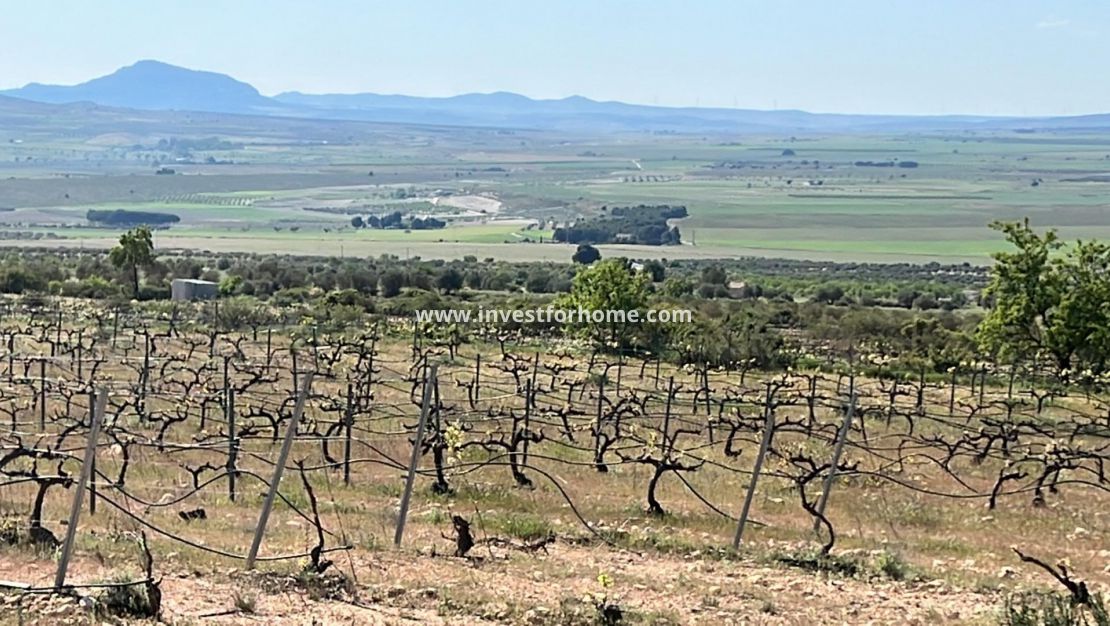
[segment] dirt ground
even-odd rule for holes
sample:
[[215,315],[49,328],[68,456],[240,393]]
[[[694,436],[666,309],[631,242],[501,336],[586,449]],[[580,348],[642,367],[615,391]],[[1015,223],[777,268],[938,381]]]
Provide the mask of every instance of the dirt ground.
[[[291,458],[310,467],[300,476],[288,469],[261,548],[263,557],[302,554],[317,545],[354,547],[325,555],[333,561],[322,575],[305,575],[306,559],[261,561],[255,572],[242,571],[278,446],[276,423],[264,418],[288,398],[292,371],[286,363],[279,378],[238,394],[237,498],[225,496],[226,443],[216,438],[222,426],[201,409],[205,389],[218,389],[219,374],[199,352],[190,367],[164,376],[146,408],[162,419],[184,404],[189,421],[173,422],[163,450],[154,421],[130,420],[125,431],[142,435],[126,457],[121,444],[103,442],[97,457],[99,511],[82,516],[68,581],[76,586],[141,578],[136,533],[146,528],[161,593],[161,619],[170,624],[522,624],[527,626],[645,624],[996,624],[1009,594],[1026,589],[1064,590],[1044,572],[1020,562],[1011,544],[1050,563],[1062,561],[1097,594],[1110,590],[1110,491],[1066,482],[1038,502],[1027,489],[1001,495],[991,508],[984,500],[1009,460],[956,458],[943,473],[928,457],[905,457],[894,467],[882,458],[903,435],[881,388],[861,397],[887,412],[867,421],[868,433],[848,454],[871,473],[838,479],[828,512],[837,535],[830,559],[814,562],[813,518],[802,511],[786,453],[827,459],[829,441],[784,431],[754,493],[752,518],[740,552],[726,551],[736,529],[733,514],[750,485],[747,472],[757,442],[752,431],[739,438],[744,453],[738,460],[702,438],[702,418],[688,391],[681,412],[684,423],[698,426],[671,440],[685,456],[706,460],[703,468],[651,482],[652,468],[628,455],[656,449],[655,432],[676,432],[655,418],[664,404],[644,369],[628,364],[623,383],[652,397],[639,418],[625,420],[626,462],[611,452],[604,472],[597,470],[593,448],[581,444],[594,420],[593,398],[572,399],[550,372],[538,404],[550,412],[524,466],[532,486],[522,486],[494,451],[462,445],[515,431],[512,409],[526,406],[509,374],[488,366],[482,373],[482,405],[467,411],[471,364],[464,360],[441,369],[443,401],[462,408],[445,413],[444,441],[450,439],[444,473],[449,493],[433,490],[432,458],[422,462],[401,550],[391,547],[398,516],[413,416],[407,340],[378,346],[373,408],[354,420],[349,485],[319,443],[344,410],[342,377],[322,378]],[[135,619],[105,616],[106,593],[80,587],[86,598],[0,592],[0,625],[130,623]],[[52,554],[13,544],[0,532],[0,579],[49,589],[56,565]],[[35,491],[26,481],[0,488],[0,531],[25,528]],[[73,492],[55,487],[44,500],[42,526],[62,537]],[[30,442],[38,419],[26,383],[7,399],[13,422],[21,415],[24,441]],[[972,419],[951,424],[944,389],[933,389],[935,431],[956,436]],[[470,519],[477,542],[466,558],[454,558],[453,515]],[[565,426],[551,416],[564,404],[579,403],[577,442],[563,441]],[[83,402],[68,406],[53,400],[59,424],[85,411]],[[817,417],[831,425],[841,421],[832,400]],[[781,408],[781,419],[804,417],[804,403]],[[735,393],[742,384],[721,373],[714,384]],[[159,354],[189,353],[184,344],[165,343]],[[666,511],[646,510],[648,493],[654,493]],[[837,380],[829,377],[824,397],[837,399]],[[121,366],[111,373],[125,380],[140,370]],[[181,388],[193,377],[205,384],[193,384],[183,404]],[[580,363],[552,353],[544,363]],[[554,542],[539,550],[535,542],[554,536]],[[65,445],[80,450],[82,441],[70,437]]]
[[[479,547],[466,559],[409,550],[335,556],[334,572],[353,577],[352,593],[333,600],[316,589],[299,587],[291,578],[265,571],[246,572],[234,567],[189,571],[155,570],[162,577],[163,621],[170,624],[534,624],[589,623],[600,595],[621,608],[629,623],[682,624],[917,624],[994,622],[1002,599],[1000,592],[956,588],[941,580],[898,582],[849,578],[767,565],[748,558],[729,560],[693,555],[663,555],[555,543],[546,553],[527,554]],[[77,598],[12,595],[4,597],[1,622],[31,624],[96,624]],[[48,586],[53,575],[54,562],[9,550],[0,557],[4,578]],[[101,580],[107,572],[93,560],[79,559],[71,569],[70,583]],[[599,582],[602,575],[613,582],[608,587]]]

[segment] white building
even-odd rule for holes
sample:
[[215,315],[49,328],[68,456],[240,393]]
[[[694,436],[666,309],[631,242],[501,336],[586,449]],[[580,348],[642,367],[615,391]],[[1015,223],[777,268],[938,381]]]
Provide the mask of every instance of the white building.
[[214,282],[195,279],[173,279],[171,287],[171,294],[172,300],[183,300],[187,301],[207,299],[213,299],[217,297],[218,293],[218,284]]

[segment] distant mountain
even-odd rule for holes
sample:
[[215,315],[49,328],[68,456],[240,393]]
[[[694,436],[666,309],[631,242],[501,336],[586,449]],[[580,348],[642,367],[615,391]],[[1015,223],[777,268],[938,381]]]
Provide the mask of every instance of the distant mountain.
[[383,131],[396,130],[393,126],[357,121],[346,121],[297,117],[281,117],[200,111],[145,110],[105,106],[88,102],[58,104],[37,102],[0,95],[0,142],[33,141],[37,138],[60,137],[69,140],[97,140],[106,145],[130,145],[154,139],[181,136],[213,137],[245,134],[255,138],[279,141],[325,142],[370,141],[381,138]]
[[111,74],[72,86],[51,85],[32,83],[21,88],[2,91],[0,94],[39,102],[56,103],[90,102],[102,105],[151,110],[183,110],[225,112],[250,112],[266,108],[271,102],[250,85],[222,74],[187,69],[152,60],[144,60],[118,70]]
[[297,118],[480,127],[544,129],[578,132],[700,132],[745,133],[950,131],[980,129],[1081,129],[1110,127],[1110,115],[1045,118],[818,114],[795,110],[760,110],[664,107],[595,101],[579,96],[550,100],[536,100],[514,93],[468,94],[440,98],[372,94],[306,94],[292,91],[272,97],[263,96],[252,86],[222,74],[187,69],[148,59],[79,85],[65,86],[32,83],[18,89],[0,91],[1,95],[48,103],[84,103],[144,110],[168,110],[277,116]]
[[550,100],[537,100],[513,93],[467,94],[442,98],[371,94],[305,94],[298,92],[286,92],[273,97],[275,101],[295,107],[309,108],[323,115],[352,117],[379,121],[430,122],[471,125],[552,128],[566,130],[649,130],[762,132],[821,130],[830,131],[922,126],[939,129],[978,123],[996,118],[978,117],[933,117],[821,114],[795,110],[766,111],[739,109],[659,107],[608,101],[602,102],[579,96]]

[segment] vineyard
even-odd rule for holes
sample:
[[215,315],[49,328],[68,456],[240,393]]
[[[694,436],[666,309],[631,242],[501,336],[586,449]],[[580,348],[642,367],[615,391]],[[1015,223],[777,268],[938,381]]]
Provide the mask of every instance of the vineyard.
[[[307,322],[232,330],[200,306],[157,316],[68,302],[11,302],[0,324],[0,542],[20,611],[55,589],[73,593],[72,611],[110,610],[119,615],[174,614],[181,618],[239,618],[257,611],[253,596],[225,593],[198,610],[173,593],[193,571],[217,573],[237,588],[386,611],[398,622],[464,614],[476,623],[685,622],[696,613],[712,624],[751,615],[780,620],[802,588],[773,592],[777,572],[836,587],[841,579],[874,581],[907,598],[947,584],[976,592],[959,610],[932,616],[944,622],[991,615],[1018,586],[1049,586],[1048,569],[1073,597],[1110,581],[1110,478],[1110,392],[1099,377],[973,363],[941,373],[901,366],[896,357],[808,347],[814,366],[782,372],[672,364],[644,355],[606,355],[565,340],[544,342],[492,331],[468,339],[418,328],[404,320],[384,318],[362,328],[323,332]],[[643,562],[656,557],[708,569],[722,582],[692,590]],[[766,593],[729,589],[747,571],[759,568]],[[546,614],[531,590],[511,587],[523,579],[548,590]],[[851,620],[848,604],[815,621]],[[664,578],[677,586],[668,591],[651,586]],[[506,599],[482,587],[504,584]],[[916,616],[929,619],[928,596]],[[483,574],[501,583],[474,583]],[[682,603],[696,596],[697,611]]]

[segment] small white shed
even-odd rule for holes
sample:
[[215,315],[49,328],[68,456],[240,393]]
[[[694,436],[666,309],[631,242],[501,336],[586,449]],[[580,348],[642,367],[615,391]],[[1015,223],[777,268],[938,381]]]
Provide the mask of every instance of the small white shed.
[[176,301],[181,300],[188,301],[210,299],[216,298],[218,294],[218,284],[214,282],[196,279],[173,279],[171,287],[171,299]]

